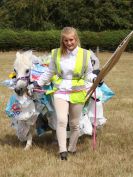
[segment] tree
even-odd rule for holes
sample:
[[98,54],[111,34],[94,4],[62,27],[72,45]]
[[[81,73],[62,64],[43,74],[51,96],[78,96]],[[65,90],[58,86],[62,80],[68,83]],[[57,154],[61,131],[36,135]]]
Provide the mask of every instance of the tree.
[[39,30],[46,30],[55,28],[60,29],[65,26],[74,26],[80,30],[103,31],[101,30],[114,29],[114,30],[121,29],[132,29],[133,25],[133,10],[132,12],[133,4],[133,0],[128,1],[122,0],[73,0],[75,1],[67,0],[20,0],[22,1],[14,0],[0,0],[0,28],[8,27],[11,28],[18,29]]

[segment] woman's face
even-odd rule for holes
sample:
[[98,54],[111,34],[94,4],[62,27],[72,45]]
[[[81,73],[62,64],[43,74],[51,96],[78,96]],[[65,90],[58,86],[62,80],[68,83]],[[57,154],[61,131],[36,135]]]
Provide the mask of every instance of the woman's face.
[[63,38],[63,43],[66,48],[70,51],[74,50],[77,46],[77,41],[75,37],[74,33],[69,33],[71,34],[64,35]]

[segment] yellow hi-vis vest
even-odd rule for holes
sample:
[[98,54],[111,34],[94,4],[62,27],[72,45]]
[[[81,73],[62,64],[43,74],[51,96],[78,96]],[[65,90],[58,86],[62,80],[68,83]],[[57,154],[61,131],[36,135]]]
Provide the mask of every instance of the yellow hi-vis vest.
[[[85,83],[84,78],[87,67],[88,69],[88,64],[90,57],[90,51],[85,49],[83,49],[79,47],[78,50],[78,52],[76,58],[75,67],[73,72],[72,83],[72,91],[68,91],[71,104],[72,103],[76,103],[75,104],[79,103],[83,103],[85,102],[86,92],[87,94],[85,87]],[[56,68],[56,74],[52,79],[52,83],[54,84],[53,91],[53,92],[57,91],[63,79],[62,76],[61,67],[60,69],[61,52],[60,48],[57,48],[52,50],[52,58],[55,62]]]

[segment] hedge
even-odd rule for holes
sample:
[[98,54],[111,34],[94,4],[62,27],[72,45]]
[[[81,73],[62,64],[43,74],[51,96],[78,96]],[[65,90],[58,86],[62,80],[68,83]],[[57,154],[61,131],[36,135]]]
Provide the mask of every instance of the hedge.
[[[49,51],[53,48],[55,48],[59,47],[60,39],[60,30],[40,31],[35,32],[31,31],[15,31],[8,29],[0,29],[0,49],[1,51],[18,50],[29,50],[29,49],[41,51]],[[102,50],[114,51],[122,40],[123,40],[130,31],[128,30],[119,30],[117,31],[108,31],[98,32],[82,31],[78,31],[81,42],[81,46],[87,49],[91,48],[91,49],[95,50],[98,45],[101,51]],[[133,51],[133,38],[129,43],[128,47],[127,48],[128,51]]]

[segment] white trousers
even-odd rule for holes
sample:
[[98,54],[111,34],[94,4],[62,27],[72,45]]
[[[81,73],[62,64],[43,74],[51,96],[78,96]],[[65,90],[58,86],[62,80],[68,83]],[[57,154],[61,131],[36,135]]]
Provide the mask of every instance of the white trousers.
[[[76,147],[79,135],[79,121],[81,114],[83,106],[82,104],[73,104],[67,101],[60,98],[54,97],[54,104],[57,116],[57,126],[56,130],[59,147],[59,151],[60,153],[66,151],[74,152],[76,151]],[[70,133],[70,137],[68,149],[67,148],[67,143],[66,138],[67,140],[67,134],[66,130],[68,121],[68,116],[69,114],[69,119]]]

